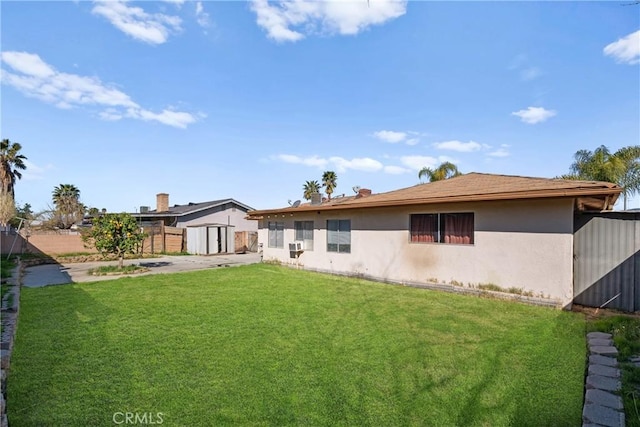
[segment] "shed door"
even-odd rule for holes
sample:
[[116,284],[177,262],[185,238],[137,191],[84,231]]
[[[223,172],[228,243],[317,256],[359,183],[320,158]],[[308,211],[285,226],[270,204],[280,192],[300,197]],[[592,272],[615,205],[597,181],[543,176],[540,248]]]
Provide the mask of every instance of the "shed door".
[[235,227],[230,225],[226,227],[226,252],[229,253],[234,253],[235,251]]
[[188,253],[193,254],[207,254],[207,238],[206,229],[203,227],[188,227],[187,230],[187,249]]
[[220,252],[219,247],[220,243],[219,236],[219,227],[208,227],[208,254],[216,254]]

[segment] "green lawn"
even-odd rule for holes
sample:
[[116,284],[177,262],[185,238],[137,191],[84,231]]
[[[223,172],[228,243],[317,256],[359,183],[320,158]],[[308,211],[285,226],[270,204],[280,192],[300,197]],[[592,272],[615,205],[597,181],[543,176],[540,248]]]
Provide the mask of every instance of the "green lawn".
[[112,426],[114,413],[160,414],[165,426],[256,425],[349,425],[396,426],[401,425],[564,426],[581,424],[585,357],[585,322],[582,315],[502,301],[428,291],[300,271],[272,265],[257,265],[170,275],[160,275],[22,290],[20,319],[8,387],[8,410],[11,426]]

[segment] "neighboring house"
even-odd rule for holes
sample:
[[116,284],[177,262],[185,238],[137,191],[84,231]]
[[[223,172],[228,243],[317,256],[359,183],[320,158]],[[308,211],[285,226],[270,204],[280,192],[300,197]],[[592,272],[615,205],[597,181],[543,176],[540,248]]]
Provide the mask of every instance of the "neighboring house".
[[248,213],[252,208],[233,199],[225,199],[181,205],[169,206],[169,194],[161,193],[156,195],[157,201],[156,210],[150,210],[146,207],[141,207],[140,213],[131,214],[144,225],[163,223],[166,226],[186,229],[186,251],[192,254],[205,254],[232,253],[236,251],[253,250],[250,246],[251,234],[255,235],[258,229],[257,223],[246,218]]
[[[423,284],[434,283],[459,284],[476,287],[482,284],[493,284],[505,289],[519,288],[566,305],[573,301],[573,248],[574,214],[578,212],[611,210],[622,188],[610,183],[470,173],[455,178],[424,184],[385,193],[371,194],[370,190],[361,189],[357,196],[336,198],[326,202],[305,204],[299,206],[249,212],[249,218],[258,221],[264,260],[298,265],[307,269],[366,277],[390,282]],[[299,242],[303,252],[290,252],[289,244]]]
[[220,225],[230,225],[235,227],[235,231],[257,231],[258,227],[255,221],[246,220],[247,213],[254,208],[232,199],[223,199],[206,202],[195,203],[191,202],[187,204],[169,206],[169,194],[161,193],[156,195],[156,210],[150,210],[146,207],[142,206],[139,213],[131,214],[141,221],[163,221],[166,226],[182,228],[215,224]]

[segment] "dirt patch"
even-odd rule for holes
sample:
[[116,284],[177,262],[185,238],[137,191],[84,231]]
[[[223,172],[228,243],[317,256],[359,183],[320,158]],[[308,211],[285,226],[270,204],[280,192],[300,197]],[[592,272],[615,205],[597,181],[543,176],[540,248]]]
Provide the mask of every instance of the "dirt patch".
[[614,309],[598,308],[584,306],[573,304],[571,311],[581,313],[583,313],[588,320],[592,320],[605,317],[620,316],[626,316],[634,318],[640,318],[640,312],[631,313],[620,311]]
[[[105,257],[99,254],[85,254],[87,255],[67,256],[41,256],[30,258],[30,257],[21,259],[25,267],[30,267],[39,265],[50,264],[84,263],[90,262],[113,261],[117,261],[117,257]],[[157,258],[157,255],[147,255],[143,256],[135,255],[136,256],[130,255],[124,258],[125,260],[138,259],[148,259]]]

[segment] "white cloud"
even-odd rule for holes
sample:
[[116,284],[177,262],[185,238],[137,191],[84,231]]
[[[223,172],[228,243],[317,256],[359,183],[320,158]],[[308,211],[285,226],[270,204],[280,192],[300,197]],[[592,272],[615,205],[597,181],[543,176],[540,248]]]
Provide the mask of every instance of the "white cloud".
[[410,169],[404,167],[396,166],[385,166],[384,168],[384,172],[388,174],[396,175],[414,172]]
[[456,140],[450,140],[452,141],[437,142],[432,145],[436,148],[443,150],[450,150],[460,152],[469,152],[478,151],[483,148],[488,148],[488,146],[475,142],[476,141],[463,142]]
[[27,168],[22,174],[22,178],[26,180],[40,180],[44,178],[44,174],[49,170],[53,169],[53,165],[49,164],[43,167],[41,167],[28,160],[24,160],[24,163]]
[[156,121],[163,124],[180,128],[185,128],[204,116],[183,112],[175,111],[169,107],[158,114],[143,108],[131,99],[129,95],[114,87],[103,83],[97,78],[59,72],[42,60],[38,55],[25,52],[9,52],[0,53],[1,61],[9,66],[13,71],[1,70],[2,83],[13,87],[27,96],[39,99],[45,102],[53,104],[59,108],[71,108],[81,106],[96,106],[105,108],[98,113],[100,118],[107,120],[118,120],[125,117],[148,121]]
[[496,150],[488,153],[487,155],[491,157],[508,157],[510,154],[506,148],[500,148]]
[[431,156],[412,155],[408,156],[404,156],[400,158],[401,163],[412,170],[418,171],[425,167],[429,167],[433,168],[444,162],[458,163],[458,160],[447,156],[441,156],[435,157]]
[[406,140],[406,144],[411,146],[416,145],[419,143],[419,138],[411,138]]
[[640,63],[640,29],[608,45],[603,49],[603,53],[614,58],[619,63],[624,63],[632,65]]
[[382,171],[389,174],[400,174],[413,172],[405,167],[397,166],[387,166],[375,159],[367,157],[359,157],[348,159],[338,156],[333,156],[326,158],[316,156],[302,157],[295,155],[287,154],[271,155],[270,160],[276,160],[292,164],[297,164],[322,169],[333,169],[338,172],[342,173],[351,170],[367,172],[377,172]]
[[131,108],[127,110],[127,117],[147,121],[156,121],[171,126],[181,128],[185,128],[189,125],[195,123],[199,118],[203,118],[205,115],[200,115],[196,116],[192,114],[184,112],[175,111],[172,109],[165,109],[159,113],[155,113],[148,110],[137,108]]
[[391,143],[396,143],[404,141],[407,137],[407,133],[405,132],[390,131],[384,130],[374,132],[373,136],[383,141]]
[[519,54],[513,59],[507,69],[518,72],[521,79],[525,81],[529,81],[535,79],[543,74],[542,70],[535,66],[531,65],[527,55],[523,54]]
[[532,80],[538,77],[542,74],[542,72],[539,68],[535,67],[529,67],[520,71],[520,76],[523,80],[527,81]]
[[15,70],[24,74],[40,78],[45,78],[55,74],[52,68],[47,64],[41,60],[39,56],[25,52],[19,52],[10,51],[1,53],[1,59]]
[[116,109],[112,108],[108,108],[98,113],[99,117],[104,120],[109,121],[117,121],[123,118],[124,117],[122,113]]
[[333,164],[338,172],[344,172],[349,169],[370,172],[375,172],[380,170],[384,168],[383,164],[376,160],[369,158],[354,158],[350,160],[345,159],[341,157],[330,157],[329,161]]
[[425,135],[414,131],[398,131],[380,130],[382,131],[377,131],[372,134],[374,137],[385,142],[392,143],[392,144],[399,143],[404,143],[411,146],[416,145],[420,142],[419,136]]
[[151,44],[161,44],[166,42],[170,33],[181,31],[181,26],[182,20],[178,17],[159,13],[149,14],[139,7],[135,7],[127,5],[127,0],[97,0],[91,12],[104,17],[112,24],[121,31],[137,40]]
[[304,158],[294,155],[285,154],[275,156],[276,159],[283,161],[287,163],[297,164],[301,164],[307,166],[311,166],[320,168],[324,168],[328,164],[328,160],[317,156],[308,157]]
[[521,118],[522,122],[530,124],[534,124],[543,122],[556,115],[557,113],[553,110],[547,110],[542,107],[529,107],[525,110],[521,110],[510,113]]
[[197,22],[201,27],[206,28],[210,26],[210,17],[208,13],[204,11],[204,7],[202,1],[197,1],[196,4],[196,18]]
[[438,159],[434,157],[428,156],[412,155],[410,156],[404,156],[400,158],[402,164],[409,168],[413,170],[419,170],[425,167],[435,167],[438,163]]
[[362,1],[326,1],[282,0],[275,2],[270,2],[266,0],[252,0],[251,9],[257,14],[257,24],[266,30],[268,37],[278,42],[297,41],[313,33],[330,34],[354,35],[373,25],[377,25],[401,16],[406,12],[407,0],[376,0],[368,2]]

